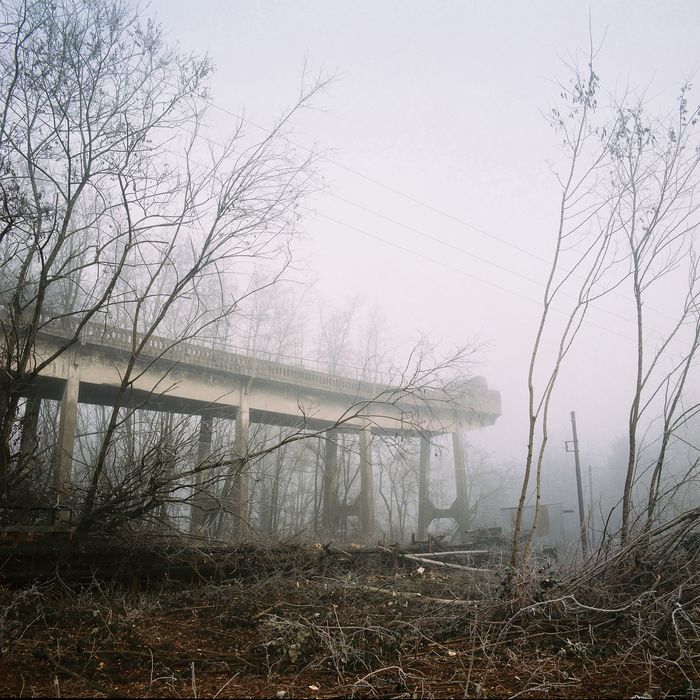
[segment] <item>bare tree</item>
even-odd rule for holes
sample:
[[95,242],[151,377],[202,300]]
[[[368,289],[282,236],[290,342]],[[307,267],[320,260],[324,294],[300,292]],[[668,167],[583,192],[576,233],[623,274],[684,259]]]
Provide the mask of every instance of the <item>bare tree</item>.
[[[541,496],[541,472],[548,439],[548,413],[551,399],[563,362],[573,345],[592,302],[620,283],[612,280],[607,279],[615,266],[613,243],[616,223],[613,215],[616,192],[600,198],[599,182],[609,166],[610,156],[608,146],[611,134],[596,123],[599,79],[593,68],[593,49],[585,71],[571,66],[571,81],[560,86],[561,106],[553,108],[549,117],[551,124],[561,136],[567,162],[564,172],[556,175],[561,190],[553,256],[544,290],[542,306],[528,369],[528,434],[524,476],[515,519],[511,560],[511,566],[515,567],[520,559],[523,516],[534,470],[535,480],[535,518],[523,552],[526,556],[536,528]],[[559,323],[557,304],[564,305],[563,322]],[[549,356],[545,343],[555,347],[553,357]]]
[[[632,498],[638,463],[640,421],[660,391],[665,393],[663,435],[648,496],[648,514],[652,515],[667,446],[691,364],[697,351],[697,305],[700,291],[696,260],[693,250],[693,234],[698,225],[698,209],[697,198],[699,157],[696,125],[700,111],[688,107],[689,85],[681,89],[676,112],[669,117],[659,118],[649,115],[642,98],[630,104],[624,101],[616,106],[616,126],[609,148],[613,158],[613,186],[620,193],[616,216],[629,266],[636,322],[635,326],[637,346],[635,383],[628,420],[628,455],[622,507],[621,537],[623,544],[628,538],[633,507]],[[656,290],[666,278],[678,279],[688,289],[677,316],[664,336],[655,341],[647,331],[647,307]],[[674,346],[679,341],[689,343],[689,349],[670,371],[665,365],[675,353]],[[689,324],[695,328],[687,341],[684,337]],[[657,348],[650,353],[647,348],[656,342]]]
[[[189,117],[185,102],[197,95],[209,70],[207,62],[173,54],[164,45],[156,27],[139,28],[136,15],[126,6],[101,3],[70,3],[20,2],[5,6],[4,39],[1,57],[4,100],[0,150],[5,173],[11,177],[3,179],[7,217],[2,240],[2,301],[3,369],[0,381],[0,478],[5,493],[10,462],[10,437],[22,388],[54,357],[32,366],[34,341],[38,331],[48,323],[60,321],[72,331],[57,354],[74,344],[83,328],[98,311],[109,309],[116,303],[115,288],[138,246],[136,232],[124,218],[124,193],[137,182],[161,144],[147,141],[157,130],[181,126]],[[126,39],[135,30],[138,41]]]
[[[143,19],[139,10],[124,2],[105,0],[18,1],[4,5],[0,53],[3,102],[0,135],[2,226],[0,236],[2,363],[0,374],[0,489],[3,497],[28,479],[27,460],[17,461],[16,436],[22,399],[37,375],[60,355],[75,348],[87,325],[99,319],[107,333],[114,326],[130,329],[130,348],[113,408],[105,424],[81,510],[84,524],[98,518],[100,483],[119,453],[116,437],[129,419],[122,406],[132,386],[151,364],[140,361],[156,333],[167,331],[174,344],[199,335],[234,312],[242,300],[279,279],[289,262],[297,217],[294,207],[308,185],[310,156],[298,157],[281,135],[287,123],[323,86],[317,82],[301,92],[298,100],[262,140],[249,139],[240,122],[226,142],[217,145],[200,136],[210,62],[178,53],[166,45],[158,26]],[[37,358],[33,350],[39,332],[61,326],[63,342],[50,356]],[[254,274],[262,263],[269,267],[263,283]]]
[[[559,179],[561,187],[560,212],[553,259],[545,289],[544,301],[529,367],[529,434],[524,478],[516,517],[511,564],[515,566],[520,555],[522,519],[533,468],[535,472],[535,527],[540,497],[540,477],[547,436],[548,407],[561,366],[577,335],[591,302],[629,282],[633,298],[636,333],[635,381],[628,420],[625,481],[622,491],[621,544],[627,543],[634,517],[646,515],[646,531],[650,531],[663,491],[661,484],[674,433],[698,411],[696,405],[686,406],[685,390],[698,350],[698,270],[692,237],[698,224],[697,186],[700,161],[696,127],[700,113],[689,106],[689,85],[683,87],[672,116],[650,117],[644,98],[634,98],[629,92],[605,111],[598,108],[599,79],[593,68],[593,49],[585,72],[574,66],[570,83],[561,87],[562,107],[551,110],[551,122],[564,137],[563,143],[568,159],[568,173]],[[656,291],[671,283],[682,290],[676,314],[668,315],[667,328],[661,332],[648,323],[649,307]],[[566,296],[573,299],[564,313],[564,323],[551,342],[557,349],[553,359],[546,357],[545,333],[552,325],[553,301],[563,303]],[[633,490],[647,478],[644,513],[634,513]],[[541,391],[536,391],[536,376],[545,368]],[[656,436],[656,423],[661,425],[660,434],[645,443],[644,436]],[[526,554],[535,531],[532,527],[525,548]],[[651,419],[658,409],[662,415],[660,420]]]

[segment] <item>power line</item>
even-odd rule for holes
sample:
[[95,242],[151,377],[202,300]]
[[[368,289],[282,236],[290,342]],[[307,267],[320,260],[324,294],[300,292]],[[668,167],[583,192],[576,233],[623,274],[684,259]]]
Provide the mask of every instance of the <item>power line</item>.
[[[336,160],[329,156],[317,153],[312,149],[297,142],[283,134],[279,134],[280,137],[294,147],[299,148],[359,177],[416,204],[441,215],[454,222],[471,229],[533,258],[550,265],[551,261],[483,229],[398,189]],[[271,131],[247,118],[217,104],[210,100],[203,100],[210,106],[266,133]]]
[[[506,293],[541,307],[542,301],[521,294],[513,290],[456,267],[397,243],[384,238],[320,212],[312,212],[317,215],[339,225],[343,226],[360,234],[440,266],[465,277],[470,278]],[[589,320],[583,320],[587,326],[594,327],[632,342],[636,345],[637,341],[632,337],[595,323]],[[566,312],[552,306],[551,310],[566,316]]]
[[[542,302],[500,285],[459,268],[454,267],[434,258],[350,224],[314,210],[307,209],[307,211],[375,240],[418,257],[461,275],[475,280],[511,295],[539,306]],[[544,287],[544,284],[484,258],[406,225],[396,222],[400,226],[435,240],[440,243],[483,261],[516,276]],[[636,344],[636,339],[585,319],[585,325],[599,329],[625,339]],[[603,312],[625,321],[630,321],[627,317],[605,309],[594,307]],[[224,147],[220,143],[198,133],[198,136],[214,145]],[[181,159],[186,159],[184,155],[168,149],[164,149],[169,153]],[[551,310],[566,316],[566,312],[552,306]],[[188,157],[190,161],[201,167],[208,167],[201,163]],[[562,296],[575,299],[573,295],[561,291]],[[394,220],[377,212],[380,217],[393,222]],[[358,207],[371,211],[362,205]],[[352,200],[344,200],[353,204]]]
[[356,202],[335,193],[328,191],[327,194],[375,216],[444,246],[485,263],[531,283],[544,287],[545,285],[541,280],[537,280],[527,276],[506,266],[479,255],[473,252],[409,225],[399,221]]
[[[330,195],[387,221],[451,249],[478,260],[538,286],[545,288],[547,284],[540,280],[534,279],[499,263],[494,262],[484,257],[411,226],[400,222],[379,212],[373,210],[339,195],[329,192]],[[600,307],[596,307],[600,311],[614,317],[624,321],[630,321],[627,316]],[[560,294],[565,297],[576,300],[575,296],[569,293],[561,291]]]
[[[355,201],[326,189],[325,194],[337,199],[414,233],[480,261],[538,286],[544,287],[546,285],[540,280],[536,280],[506,266],[479,255],[462,247],[456,245],[390,217]],[[212,145],[225,148],[223,144],[205,135],[197,134],[181,124],[179,128],[206,141]],[[250,123],[260,129],[264,128],[256,125]],[[174,155],[179,155],[171,151],[167,151]],[[198,163],[201,167],[206,167],[202,164]],[[538,258],[546,262],[543,258]],[[290,140],[282,136],[286,140]],[[564,293],[565,296],[570,296]]]
[[[428,233],[392,218],[354,201],[332,192],[328,191],[326,193],[333,197],[407,230],[415,233],[432,241],[492,266],[514,276],[541,287],[545,288],[546,284],[540,280],[536,280],[508,267]],[[471,277],[484,283],[506,291],[506,289],[488,281],[452,267],[448,266],[449,268]],[[595,307],[600,311],[613,317],[628,322],[629,318],[623,315],[607,309]],[[196,135],[211,144],[222,148],[226,148],[222,143],[201,134]],[[355,228],[351,225],[337,220],[327,215],[315,211],[313,212],[346,227]],[[390,243],[377,235],[364,232],[365,236],[384,242]],[[561,296],[576,300],[575,296],[567,292],[560,291]],[[193,131],[181,125],[182,130],[195,136]],[[407,252],[419,255],[416,251],[398,246]],[[427,257],[424,259],[440,264],[440,262],[432,258]],[[172,154],[182,158],[182,156],[171,151],[167,151]],[[196,163],[202,167],[207,167],[200,163]],[[509,292],[521,296],[518,292]]]
[[[530,257],[546,264],[551,264],[551,260],[536,254],[484,229],[445,211],[349,166],[329,156],[317,153],[312,149],[280,133],[278,137],[295,147],[301,149],[355,175],[426,209],[434,212],[460,225],[464,226]],[[331,192],[327,193],[367,212],[427,237],[441,244],[455,249],[536,284],[543,284],[506,267],[446,242],[439,238],[420,231],[351,200]],[[235,112],[219,105],[212,101],[201,98],[206,104],[247,124],[266,133],[270,133],[270,130]],[[646,309],[672,320],[677,320],[670,314],[647,304]],[[630,302],[629,297],[613,289],[612,294]],[[626,317],[605,311],[610,314],[626,320]]]

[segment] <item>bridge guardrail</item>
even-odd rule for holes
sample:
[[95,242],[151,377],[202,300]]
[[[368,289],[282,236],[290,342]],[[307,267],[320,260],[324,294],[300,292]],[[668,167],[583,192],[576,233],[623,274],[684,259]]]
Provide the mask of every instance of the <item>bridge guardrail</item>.
[[[152,334],[143,348],[143,355],[152,359],[161,357],[168,360],[197,365],[227,372],[289,382],[315,389],[328,389],[368,398],[372,398],[384,392],[399,389],[396,385],[391,386],[389,373],[381,373],[386,381],[378,382],[321,371],[308,367],[303,364],[294,365],[241,353],[233,345],[220,349],[186,341],[181,341]],[[82,328],[80,336],[81,343],[89,343],[131,352],[142,342],[143,334],[126,329],[91,321]],[[40,333],[69,339],[75,335],[77,324],[54,320],[47,315],[40,318]],[[485,392],[491,394],[483,377],[476,377],[469,380],[470,394]],[[424,398],[447,399],[447,393],[434,389],[428,389],[423,394]],[[353,368],[358,372],[362,372],[361,368]],[[302,362],[304,358],[295,358]]]

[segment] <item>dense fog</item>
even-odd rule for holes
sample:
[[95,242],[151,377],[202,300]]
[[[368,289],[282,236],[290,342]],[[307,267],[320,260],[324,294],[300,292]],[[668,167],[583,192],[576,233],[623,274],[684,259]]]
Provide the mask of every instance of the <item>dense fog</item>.
[[[294,309],[295,353],[313,356],[324,324],[351,321],[344,362],[362,365],[370,355],[396,365],[423,336],[445,352],[460,344],[475,344],[473,370],[502,394],[502,415],[493,426],[467,433],[470,472],[484,494],[497,489],[502,507],[516,505],[527,445],[527,369],[556,238],[560,192],[557,176],[568,167],[560,133],[551,126],[551,108],[561,108],[561,86],[571,85],[573,65],[585,69],[591,45],[599,78],[598,111],[601,123],[610,107],[625,98],[643,105],[650,117],[668,118],[677,110],[680,91],[697,69],[696,36],[700,19],[691,2],[670,13],[660,4],[552,3],[444,3],[438,7],[409,3],[353,6],[322,4],[255,6],[220,3],[203,15],[188,3],[156,2],[152,6],[169,32],[188,50],[207,46],[218,69],[213,81],[212,128],[225,131],[240,116],[248,124],[270,128],[283,108],[294,102],[302,84],[330,75],[333,81],[314,99],[314,109],[297,115],[290,137],[293,147],[318,153],[313,193],[299,211],[298,267],[284,293],[286,316]],[[565,440],[571,440],[570,411],[577,412],[585,501],[601,516],[620,500],[626,468],[625,444],[634,385],[637,340],[630,278],[592,304],[553,392],[542,501],[576,509],[573,454],[565,452]],[[686,298],[687,276],[681,266],[648,293],[644,344],[649,354],[659,346]],[[684,474],[697,455],[691,422],[678,431],[669,458],[669,474]],[[661,410],[659,402],[648,409],[639,434],[653,444]],[[667,361],[671,366],[688,349],[688,335],[672,342]],[[698,387],[692,370],[684,390],[685,407],[693,405]],[[565,296],[554,304],[554,320],[564,321],[571,299]],[[556,334],[546,339],[542,354],[555,353]],[[280,323],[272,309],[267,332],[274,335]],[[498,515],[483,513],[483,525],[497,525]],[[692,109],[699,99],[692,89],[687,96]],[[698,502],[691,483],[685,497]]]
[[[156,21],[136,44],[117,44],[120,60],[86,83],[78,25],[117,33],[96,8],[65,15],[65,27],[18,45],[28,58],[6,54],[5,165],[8,189],[2,296],[7,354],[4,473],[16,469],[18,484],[37,468],[34,484],[73,483],[73,509],[87,522],[119,512],[123,489],[134,515],[144,508],[187,530],[190,502],[216,461],[214,502],[239,488],[253,530],[318,533],[327,490],[322,463],[339,443],[344,509],[373,494],[379,535],[404,541],[419,528],[420,430],[430,435],[432,506],[448,510],[455,498],[468,510],[458,528],[509,528],[510,508],[524,509],[550,505],[558,520],[558,546],[576,546],[580,514],[592,542],[619,530],[623,540],[634,519],[663,520],[698,504],[696,419],[698,318],[695,237],[697,213],[697,97],[692,86],[698,13],[666,13],[660,6],[551,4],[388,3],[370,5],[208,3],[205,12],[187,2],[151,4]],[[184,342],[206,347],[211,368],[224,351],[399,389],[381,401],[401,411],[437,390],[453,401],[463,381],[499,392],[501,406],[441,432],[416,419],[413,432],[375,420],[372,444],[363,453],[360,401],[342,418],[352,429],[335,437],[303,391],[295,400],[307,434],[300,435],[260,399],[249,417],[243,396],[251,387],[219,385],[220,396],[243,393],[216,416],[176,395],[185,380],[165,375],[148,384],[152,364]],[[81,346],[97,335],[132,355],[116,372],[114,399],[86,378],[70,420],[57,383],[35,398],[24,372],[62,376],[55,363],[70,357],[77,368]],[[63,327],[65,347],[40,351],[20,329],[29,317],[38,338],[45,328]],[[61,31],[77,36],[64,66],[45,64],[42,53]],[[458,491],[450,436],[459,428],[466,443],[466,492]],[[577,414],[582,514],[578,511],[570,415]],[[81,90],[89,89],[113,106],[111,113],[83,106]],[[28,459],[36,450],[59,470],[53,475]],[[362,487],[358,476],[372,457],[375,483]],[[237,486],[233,473],[245,463],[251,482]],[[448,516],[430,526],[460,536]],[[92,145],[74,154],[75,133]],[[30,371],[32,352],[46,364]],[[159,406],[138,391],[165,397]],[[241,464],[225,457],[232,444]],[[46,21],[38,5],[31,21]],[[75,165],[86,152],[97,160]]]

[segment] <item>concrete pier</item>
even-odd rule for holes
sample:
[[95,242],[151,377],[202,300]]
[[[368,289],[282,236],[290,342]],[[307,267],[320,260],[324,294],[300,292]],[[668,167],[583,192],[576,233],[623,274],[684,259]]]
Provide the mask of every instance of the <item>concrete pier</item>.
[[232,525],[232,538],[239,539],[249,533],[249,466],[247,462],[249,447],[250,415],[249,386],[243,385],[240,390],[239,408],[236,416],[235,427],[234,458],[239,463],[234,466],[233,483],[231,497],[231,504],[233,520]]
[[40,396],[33,394],[28,397],[21,425],[21,433],[19,453],[20,459],[24,463],[35,454],[39,444],[38,427],[41,404],[41,400]]
[[360,430],[359,437],[360,479],[360,490],[359,509],[361,533],[366,540],[374,537],[374,488],[371,447],[372,434],[370,426],[365,426]]
[[426,537],[427,533],[428,527],[432,519],[432,513],[433,507],[430,501],[429,492],[430,466],[431,446],[429,441],[423,434],[420,438],[419,486],[418,501],[418,538],[422,540]]
[[[195,476],[194,494],[193,492],[191,507],[190,530],[192,534],[198,534],[204,523],[206,516],[205,505],[207,501],[205,493],[204,472],[200,471]],[[197,455],[197,462],[196,467],[198,468],[205,464],[211,453],[213,429],[213,414],[211,410],[202,412],[200,420],[200,424]]]
[[65,353],[64,362],[67,368],[61,399],[57,444],[54,455],[54,465],[53,472],[57,503],[60,504],[72,477],[72,466],[75,438],[77,426],[78,404],[80,385],[80,370],[76,350],[70,350]]
[[323,486],[322,515],[322,528],[325,535],[332,535],[337,529],[338,510],[337,485],[338,455],[338,430],[329,430],[325,436]]
[[453,516],[460,528],[460,533],[462,536],[468,528],[469,524],[469,511],[468,492],[466,468],[466,459],[463,438],[463,433],[460,425],[460,429],[452,433],[456,497],[454,505],[454,512]]
[[[403,391],[400,387],[365,381],[189,343],[176,343],[169,339],[150,335],[133,367],[133,381],[125,394],[119,390],[123,369],[139,339],[130,330],[89,323],[82,328],[80,345],[61,352],[72,331],[59,324],[47,324],[37,338],[35,353],[36,362],[47,362],[25,394],[33,403],[47,398],[61,401],[58,440],[53,462],[54,483],[59,501],[70,482],[79,402],[112,407],[118,399],[125,410],[140,409],[201,416],[196,460],[201,465],[211,452],[213,418],[235,421],[232,456],[235,461],[222,493],[206,494],[206,477],[194,476],[190,531],[200,532],[208,509],[216,510],[220,503],[230,515],[232,538],[243,538],[249,530],[249,458],[251,422],[276,426],[311,435],[323,434],[325,442],[321,524],[324,532],[334,534],[342,517],[357,516],[362,537],[370,540],[375,534],[372,438],[420,437],[419,531],[422,536],[435,517],[454,517],[463,530],[468,524],[468,493],[462,432],[493,424],[500,414],[500,397],[480,376],[463,382],[460,393],[447,400],[443,390]],[[457,498],[451,508],[437,510],[429,499],[430,457],[432,437],[452,433]],[[359,434],[360,493],[354,503],[340,503],[338,492],[338,431]],[[31,451],[38,402],[27,406],[25,434],[22,439],[25,451]]]

